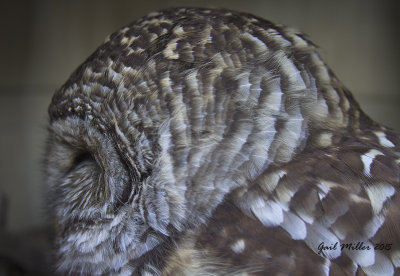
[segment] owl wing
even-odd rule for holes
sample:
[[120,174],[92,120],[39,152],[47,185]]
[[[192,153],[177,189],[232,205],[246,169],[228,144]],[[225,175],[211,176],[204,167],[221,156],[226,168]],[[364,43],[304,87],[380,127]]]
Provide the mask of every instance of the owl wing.
[[[211,219],[197,231],[186,236],[176,254],[172,256],[166,271],[172,274],[208,273],[219,275],[262,275],[391,275],[399,273],[400,259],[399,198],[399,136],[387,129],[377,128],[372,131],[353,134],[344,132],[332,134],[330,146],[318,149],[308,146],[290,162],[281,166],[271,166],[245,188],[240,188],[229,194],[215,210]],[[187,262],[189,256],[196,260],[194,263]]]

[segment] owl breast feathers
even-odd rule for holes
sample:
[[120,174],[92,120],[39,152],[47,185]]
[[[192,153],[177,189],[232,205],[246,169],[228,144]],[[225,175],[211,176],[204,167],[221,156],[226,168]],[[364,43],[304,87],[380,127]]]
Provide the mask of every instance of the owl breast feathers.
[[48,186],[49,209],[55,222],[57,257],[56,269],[60,274],[81,275],[391,275],[400,273],[400,200],[399,193],[400,135],[367,118],[349,92],[320,58],[314,45],[298,32],[251,15],[227,10],[181,8],[152,13],[116,31],[79,67],[55,94],[49,107],[50,123],[45,168]]

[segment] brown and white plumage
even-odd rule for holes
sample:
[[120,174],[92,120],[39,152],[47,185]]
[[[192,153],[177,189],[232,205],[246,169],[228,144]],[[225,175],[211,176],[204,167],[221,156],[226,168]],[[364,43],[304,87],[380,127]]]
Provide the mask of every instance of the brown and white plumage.
[[[297,32],[250,15],[226,10],[183,8],[152,13],[113,33],[71,76],[55,94],[49,108],[50,120],[46,168],[51,210],[57,225],[58,271],[67,274],[118,275],[391,275],[400,272],[400,212],[399,184],[400,172],[400,135],[376,123],[365,115],[351,95],[320,58],[314,45]],[[340,249],[340,245],[361,242],[370,249]],[[321,243],[333,249],[318,250]],[[373,249],[382,243],[383,249]]]

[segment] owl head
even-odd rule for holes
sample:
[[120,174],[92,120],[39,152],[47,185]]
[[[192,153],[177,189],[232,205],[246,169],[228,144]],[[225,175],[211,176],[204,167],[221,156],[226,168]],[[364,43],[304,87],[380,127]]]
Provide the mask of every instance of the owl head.
[[[352,106],[353,100],[315,52],[315,47],[299,33],[250,15],[226,10],[186,9],[170,9],[150,14],[116,31],[79,67],[55,94],[49,108],[49,134],[45,166],[47,178],[49,205],[57,233],[58,270],[73,274],[132,273],[147,260],[172,247],[181,234],[204,223],[227,193],[251,183],[259,174],[270,166],[289,162],[309,142],[317,147],[326,145],[330,132],[350,122],[347,114],[358,109]],[[306,140],[316,128],[322,135]]]

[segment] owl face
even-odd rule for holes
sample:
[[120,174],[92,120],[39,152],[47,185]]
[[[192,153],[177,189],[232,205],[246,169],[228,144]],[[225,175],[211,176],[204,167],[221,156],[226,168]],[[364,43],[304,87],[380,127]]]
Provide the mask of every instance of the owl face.
[[[105,262],[114,267],[121,267],[121,253],[126,251],[133,243],[137,255],[141,255],[139,239],[146,229],[139,213],[131,209],[138,204],[133,202],[133,181],[129,169],[119,155],[111,139],[102,133],[89,121],[72,117],[52,124],[48,153],[48,183],[50,183],[51,210],[54,215],[58,238],[59,250],[63,259],[60,263],[60,269],[66,271],[78,271],[83,269],[86,262],[99,264],[92,272],[106,270]],[[131,208],[127,207],[129,201]]]
[[[100,275],[109,274],[160,273],[165,265],[164,275],[175,274],[166,260],[176,260],[173,256],[186,256],[188,240],[192,241],[192,252],[219,252],[199,248],[203,236],[213,236],[207,230],[221,228],[223,216],[213,217],[216,208],[229,198],[235,207],[218,209],[235,212],[240,221],[258,221],[262,227],[281,227],[286,235],[296,232],[284,218],[288,216],[306,229],[313,220],[303,219],[289,204],[297,186],[286,179],[285,189],[275,190],[286,175],[316,184],[308,178],[315,175],[309,170],[296,170],[303,178],[279,169],[284,166],[297,168],[299,161],[305,160],[304,165],[318,163],[311,153],[317,150],[336,149],[342,135],[351,129],[359,133],[362,126],[372,126],[350,94],[320,59],[313,46],[298,33],[253,16],[224,10],[188,9],[171,9],[153,13],[126,26],[114,33],[72,74],[70,78],[55,94],[49,109],[50,119],[46,166],[50,212],[55,221],[59,271],[64,273]],[[239,243],[237,253],[246,244],[244,240]],[[318,225],[319,233],[325,233],[325,226]],[[300,250],[313,250],[303,244]],[[310,210],[301,205],[298,210]],[[304,233],[295,239],[305,239]]]

